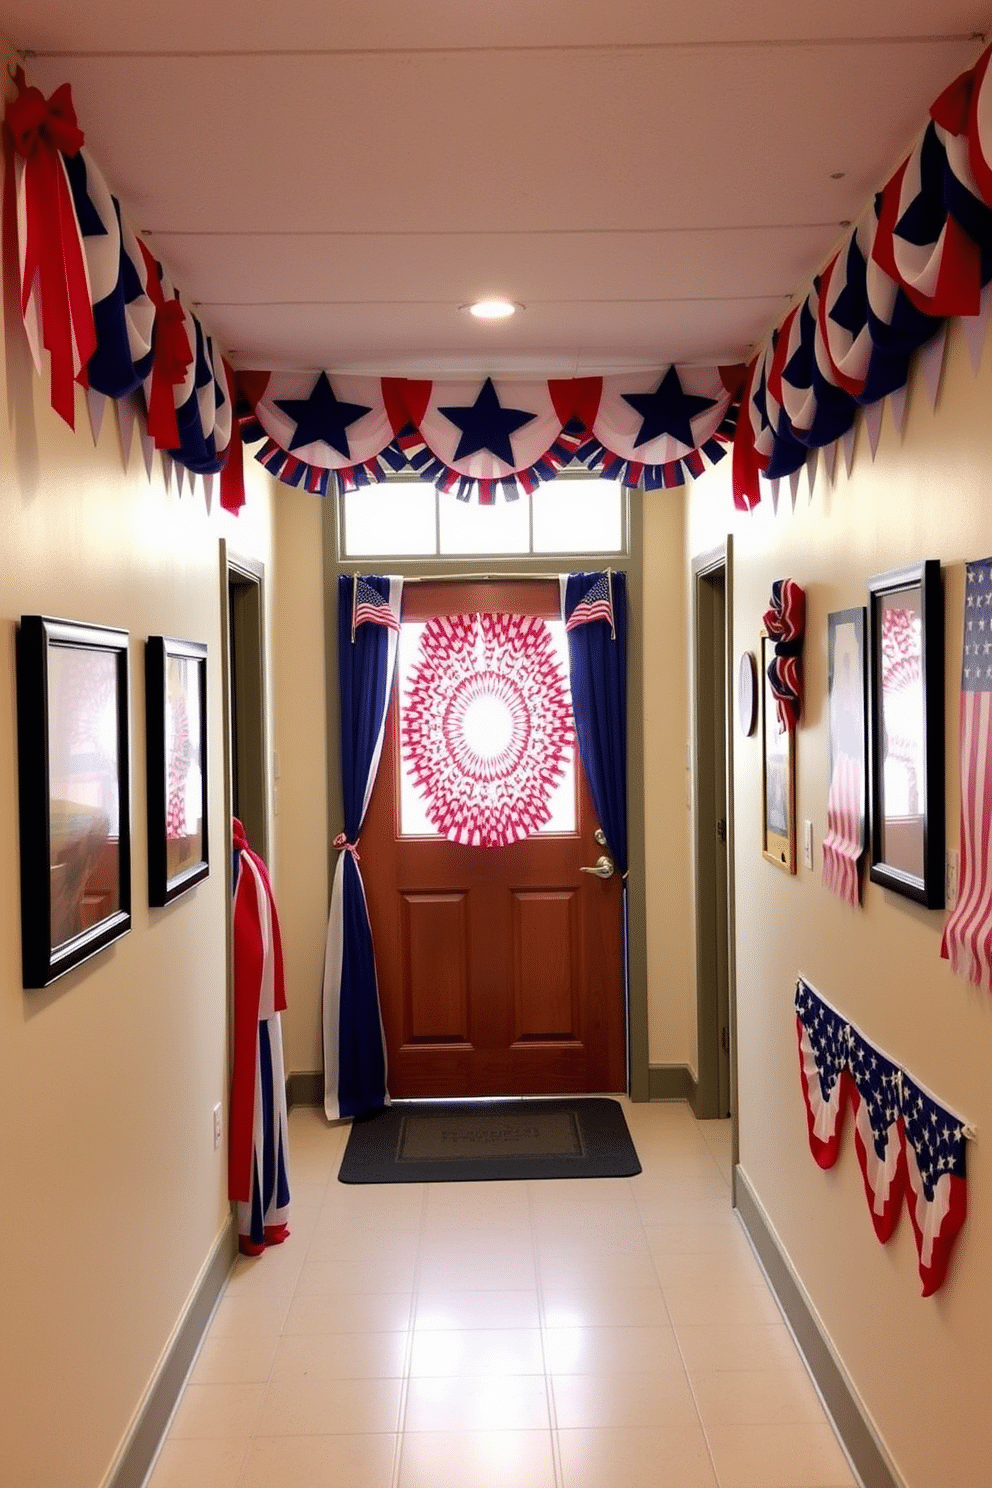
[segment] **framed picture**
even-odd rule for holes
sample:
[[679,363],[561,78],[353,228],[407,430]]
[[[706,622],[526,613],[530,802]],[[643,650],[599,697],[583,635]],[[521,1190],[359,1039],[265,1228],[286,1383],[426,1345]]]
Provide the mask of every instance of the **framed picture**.
[[844,833],[850,847],[857,847],[859,857],[865,846],[867,778],[867,675],[865,641],[867,613],[862,606],[828,614],[828,696],[830,781],[827,816],[837,821],[833,829]]
[[209,873],[206,739],[207,645],[156,635],[147,640],[145,649],[146,685],[149,904],[164,906],[205,878]]
[[776,701],[768,677],[768,667],[774,657],[774,641],[763,633],[761,638],[762,756],[762,851],[765,858],[791,875],[796,872],[795,833],[795,732],[783,729],[779,721]]
[[128,632],[29,614],[21,617],[16,645],[23,986],[44,987],[124,935],[131,927],[128,704]]
[[939,561],[930,560],[869,578],[870,688],[871,880],[934,909],[944,904],[944,824],[943,603]]

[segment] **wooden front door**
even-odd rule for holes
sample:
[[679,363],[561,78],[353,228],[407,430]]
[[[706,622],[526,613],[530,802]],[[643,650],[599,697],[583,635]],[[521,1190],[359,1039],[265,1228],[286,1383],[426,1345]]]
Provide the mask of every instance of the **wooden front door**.
[[[400,835],[400,733],[395,685],[380,766],[361,837],[362,868],[372,928],[388,1059],[388,1088],[393,1097],[494,1096],[623,1090],[626,1082],[626,1017],[624,999],[620,875],[605,880],[581,871],[608,852],[595,838],[598,823],[576,749],[576,829],[535,836],[499,849],[463,846],[438,837]],[[557,584],[530,582],[406,585],[403,603],[403,621],[482,611],[560,616]]]

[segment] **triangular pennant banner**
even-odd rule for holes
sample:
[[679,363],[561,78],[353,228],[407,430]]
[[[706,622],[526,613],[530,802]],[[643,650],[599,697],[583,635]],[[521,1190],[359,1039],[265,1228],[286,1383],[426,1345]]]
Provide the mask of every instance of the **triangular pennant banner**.
[[202,485],[203,484],[205,504],[208,515],[212,512],[215,478],[213,473],[209,473],[203,477]]
[[869,405],[864,410],[865,424],[867,429],[872,460],[874,461],[879,444],[884,406],[884,400],[881,399]]
[[819,451],[814,446],[811,450],[806,462],[806,469],[808,481],[808,499],[812,503],[818,465],[818,459]]
[[170,489],[174,465],[172,458],[164,449],[161,453],[163,479],[166,489]]
[[780,483],[780,479],[776,478],[769,482],[773,511],[777,514],[779,505]]
[[126,396],[115,401],[118,426],[121,442],[124,463],[125,469],[129,462],[134,429],[137,418],[137,406],[133,396]]
[[177,461],[174,466],[177,484],[178,493],[181,498],[183,496],[186,473],[184,466]]
[[151,481],[155,448],[154,438],[148,431],[146,425],[142,423],[139,427],[139,435],[142,453],[148,480]]
[[974,375],[978,374],[992,310],[992,281],[983,288],[980,311],[975,315],[962,318],[961,322],[968,348]]
[[792,509],[795,510],[801,474],[803,467],[801,466],[790,473],[788,477],[790,492]]
[[830,484],[833,485],[835,475],[838,445],[836,440],[823,449],[824,467]]
[[902,384],[889,395],[889,403],[897,430],[900,434],[904,431],[907,403],[907,384]]
[[94,446],[98,446],[107,400],[106,396],[89,386],[86,390],[86,397],[87,407]]
[[843,435],[841,441],[844,452],[845,461],[845,465],[848,477],[850,478],[853,466],[854,450],[857,424],[853,424]]
[[932,409],[935,410],[940,386],[946,345],[947,325],[946,321],[941,323],[936,335],[919,350],[918,357]]

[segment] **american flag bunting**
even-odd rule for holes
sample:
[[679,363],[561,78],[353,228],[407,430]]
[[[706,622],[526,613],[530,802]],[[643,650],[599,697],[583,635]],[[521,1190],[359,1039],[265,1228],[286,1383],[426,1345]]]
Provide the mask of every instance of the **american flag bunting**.
[[838,1156],[849,1081],[849,1027],[843,1018],[821,998],[811,986],[800,977],[795,998],[802,1087],[806,1108],[810,1149],[815,1161],[824,1169],[833,1166]]

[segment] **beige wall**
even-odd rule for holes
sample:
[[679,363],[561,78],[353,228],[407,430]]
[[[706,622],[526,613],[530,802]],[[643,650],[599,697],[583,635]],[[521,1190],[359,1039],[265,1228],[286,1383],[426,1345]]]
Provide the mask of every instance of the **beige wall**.
[[[971,1486],[992,1452],[992,1422],[988,1410],[988,1341],[992,1324],[992,1219],[989,1135],[992,1130],[992,998],[953,976],[938,954],[945,916],[868,883],[862,910],[851,909],[820,886],[820,844],[825,831],[828,747],[826,711],[826,616],[833,610],[866,603],[865,578],[875,572],[932,556],[942,560],[946,600],[948,845],[958,845],[957,722],[964,562],[992,552],[987,476],[992,464],[992,349],[987,348],[979,379],[973,376],[960,328],[954,326],[936,415],[917,374],[911,382],[905,433],[900,436],[887,409],[878,456],[872,463],[865,428],[859,426],[851,479],[840,455],[833,485],[820,469],[810,501],[804,474],[794,514],[786,488],[777,517],[767,497],[752,516],[734,516],[725,464],[695,484],[689,500],[689,550],[705,552],[731,528],[734,534],[734,664],[743,649],[755,650],[772,580],[790,575],[807,588],[806,708],[797,743],[797,815],[813,821],[816,869],[788,877],[760,857],[760,746],[757,737],[735,739],[738,1047],[741,1164],[909,1488]],[[849,1128],[837,1167],[825,1174],[814,1165],[807,1146],[792,1003],[797,972],[803,974],[871,1039],[979,1130],[968,1149],[970,1211],[944,1290],[934,1299],[921,1300],[908,1214],[886,1248],[877,1243],[870,1222]]]
[[[209,515],[202,486],[182,497],[164,485],[159,458],[149,482],[137,442],[125,469],[112,406],[95,449],[81,393],[75,434],[50,411],[45,382],[34,374],[7,280],[0,357],[0,917],[0,1171],[5,1211],[0,1233],[3,1320],[0,1329],[0,1479],[19,1488],[92,1488],[102,1481],[227,1218],[225,1148],[213,1149],[211,1112],[226,1090],[226,922],[219,537],[270,566],[273,552],[269,478],[250,473],[249,507],[236,522],[219,511],[217,492]],[[14,643],[18,616],[35,611],[121,627],[130,631],[130,682],[133,928],[129,935],[46,990],[25,992],[21,985]],[[166,909],[147,908],[143,639],[154,632],[176,634],[208,642],[211,871],[207,880]]]
[[276,643],[275,725],[279,775],[274,784],[277,832],[279,841],[274,881],[284,945],[288,1007],[282,1019],[286,1072],[319,1070],[323,1067],[321,1005],[324,950],[329,898],[326,721],[324,671],[322,500],[306,492],[279,486],[276,502],[277,593],[274,618]]
[[644,768],[645,803],[649,1060],[652,1065],[685,1065],[697,1073],[695,948],[693,924],[688,749],[689,626],[686,603],[685,492],[681,489],[647,493],[643,496]]

